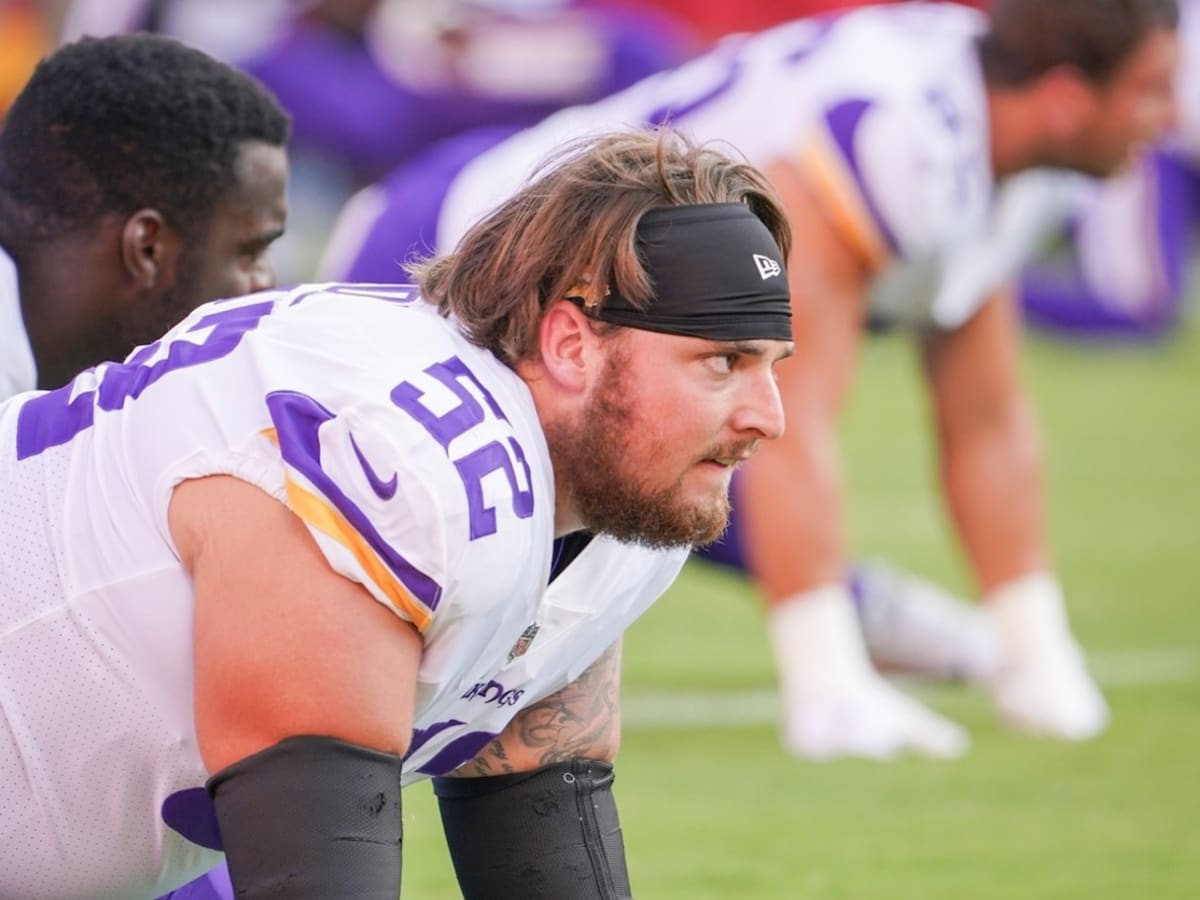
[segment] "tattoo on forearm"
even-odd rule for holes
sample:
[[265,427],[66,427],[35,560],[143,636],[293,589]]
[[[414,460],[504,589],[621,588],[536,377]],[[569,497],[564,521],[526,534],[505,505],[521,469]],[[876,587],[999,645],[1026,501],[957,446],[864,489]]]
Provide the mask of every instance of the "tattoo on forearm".
[[498,737],[490,741],[479,753],[475,758],[451,773],[451,777],[480,777],[492,775],[513,773],[516,769],[510,762],[502,739]]
[[541,765],[549,765],[583,755],[608,758],[615,754],[619,737],[619,645],[613,645],[574,682],[555,694],[527,707],[514,722],[520,743],[537,754]]
[[454,772],[454,776],[475,777],[510,773],[560,762],[579,756],[609,759],[615,754],[619,740],[619,698],[620,642],[612,646],[573,682],[558,692],[531,705],[518,714],[501,735],[489,742],[475,758]]

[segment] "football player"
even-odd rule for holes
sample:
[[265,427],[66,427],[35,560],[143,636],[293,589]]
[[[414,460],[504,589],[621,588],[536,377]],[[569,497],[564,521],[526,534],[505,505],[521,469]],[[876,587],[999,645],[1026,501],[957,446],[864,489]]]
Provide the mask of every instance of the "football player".
[[274,274],[266,251],[285,228],[286,212],[288,118],[271,95],[250,77],[174,40],[145,35],[79,40],[43,60],[13,105],[0,132],[0,399],[22,390],[59,387],[80,370],[106,360],[120,359],[136,345],[152,340],[202,302],[273,286]]
[[665,134],[634,132],[581,142],[465,235],[456,252],[413,268],[419,286],[313,285],[208,303],[121,363],[102,363],[56,391],[25,393],[0,406],[0,770],[6,773],[0,806],[0,896],[156,898],[226,860],[237,898],[397,897],[401,885],[401,784],[432,776],[458,878],[466,898],[528,898],[532,870],[543,896],[591,899],[631,896],[612,784],[618,734],[620,635],[672,581],[692,544],[714,540],[726,525],[731,472],[784,428],[774,368],[792,350],[786,221],[769,185],[756,168]]
[[327,271],[394,279],[398,260],[423,243],[447,250],[479,215],[516,189],[544,148],[569,136],[632,123],[670,122],[702,139],[723,141],[765,170],[783,196],[798,248],[789,268],[799,351],[779,372],[791,429],[747,467],[740,485],[739,514],[751,570],[770,602],[769,628],[778,663],[785,747],[802,756],[890,756],[907,749],[955,757],[968,745],[965,732],[882,680],[870,665],[845,581],[845,518],[836,425],[867,319],[907,326],[919,345],[932,408],[943,494],[998,637],[1001,655],[990,687],[1003,720],[1025,731],[1071,740],[1087,739],[1104,729],[1109,714],[1067,623],[1063,593],[1046,546],[1038,434],[1018,370],[1019,327],[1009,283],[1047,228],[1059,222],[1078,187],[1073,177],[1030,170],[1047,165],[1103,176],[1125,165],[1169,126],[1174,114],[1172,79],[1177,53],[1175,0],[996,0],[989,15],[952,4],[906,3],[796,21],[755,35],[730,37],[705,56],[593,105],[568,109],[480,154],[490,136],[461,138],[351,201],[329,246]]

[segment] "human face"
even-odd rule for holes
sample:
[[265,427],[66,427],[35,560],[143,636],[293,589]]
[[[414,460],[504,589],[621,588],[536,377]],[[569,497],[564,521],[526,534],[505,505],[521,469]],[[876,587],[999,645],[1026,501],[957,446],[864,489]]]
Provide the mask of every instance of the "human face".
[[163,294],[161,306],[167,328],[197,306],[214,299],[239,296],[275,286],[275,272],[267,254],[269,246],[283,234],[287,215],[288,162],[284,148],[258,142],[246,142],[238,155],[236,184],[215,206],[206,228],[194,242],[183,247],[175,280]]
[[775,363],[792,352],[790,342],[762,340],[725,343],[623,328],[607,340],[605,366],[578,421],[547,427],[547,438],[555,457],[556,481],[567,492],[586,528],[657,548],[710,543],[724,532],[729,514],[728,488],[734,468],[753,454],[760,440],[777,438],[783,432],[783,414],[773,370]]
[[1175,31],[1156,28],[1148,34],[1109,81],[1093,90],[1093,104],[1083,129],[1082,139],[1078,142],[1079,164],[1075,167],[1089,174],[1105,177],[1122,169],[1162,137],[1175,123],[1174,73],[1179,57],[1179,43]]

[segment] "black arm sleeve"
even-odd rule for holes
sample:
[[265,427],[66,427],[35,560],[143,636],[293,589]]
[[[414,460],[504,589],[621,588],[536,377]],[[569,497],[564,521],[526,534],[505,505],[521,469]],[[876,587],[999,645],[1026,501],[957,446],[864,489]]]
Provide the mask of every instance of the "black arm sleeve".
[[327,737],[300,736],[284,740],[218,772],[208,782],[236,896],[241,900],[322,900],[333,897],[357,900],[397,900],[400,892],[402,826],[400,788],[401,758]]
[[621,831],[612,790],[612,765],[580,758],[527,773],[475,778],[435,778],[434,786],[453,864],[465,900],[628,900],[632,898]]

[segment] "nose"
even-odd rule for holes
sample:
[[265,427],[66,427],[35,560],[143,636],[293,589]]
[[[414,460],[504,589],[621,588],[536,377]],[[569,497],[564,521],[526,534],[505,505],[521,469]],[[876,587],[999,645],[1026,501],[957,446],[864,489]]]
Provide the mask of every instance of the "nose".
[[770,368],[764,366],[764,371],[749,382],[744,399],[734,423],[737,430],[744,432],[753,432],[762,439],[771,440],[778,439],[785,431],[785,418],[779,388]]
[[251,274],[250,287],[250,293],[273,288],[276,284],[276,274],[274,264],[266,255],[256,262]]

